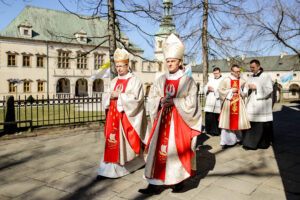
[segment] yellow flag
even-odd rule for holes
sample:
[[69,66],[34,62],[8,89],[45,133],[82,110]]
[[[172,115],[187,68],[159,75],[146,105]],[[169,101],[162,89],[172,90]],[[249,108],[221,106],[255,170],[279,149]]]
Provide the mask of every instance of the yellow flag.
[[97,70],[90,78],[91,81],[92,79],[92,81],[98,78],[105,78],[109,77],[110,73],[110,61],[109,61],[106,63]]

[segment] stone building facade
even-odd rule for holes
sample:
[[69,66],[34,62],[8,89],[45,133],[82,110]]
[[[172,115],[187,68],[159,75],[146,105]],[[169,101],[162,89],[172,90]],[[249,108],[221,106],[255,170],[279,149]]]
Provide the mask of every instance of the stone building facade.
[[[28,6],[0,33],[0,95],[4,96],[9,95],[19,96],[23,98],[31,95],[40,98],[48,96],[60,97],[77,96],[94,96],[106,91],[110,82],[109,78],[99,79],[92,81],[88,78],[101,66],[109,60],[108,40],[104,38],[107,33],[107,20],[99,18],[87,16],[78,17],[70,13]],[[249,65],[250,60],[255,59],[260,60],[262,66],[283,91],[282,98],[300,98],[300,66],[299,57],[295,55],[283,55],[260,57],[245,57],[221,59],[213,59],[209,61],[209,78],[213,77],[212,68],[220,67],[224,77],[230,74],[230,68],[233,63],[238,64],[244,69],[243,77],[247,78],[250,74]],[[144,51],[132,43],[126,35],[122,33],[122,39],[133,52],[139,56],[130,55],[130,65],[133,72],[143,81],[145,94],[148,94],[151,86],[159,75],[166,72],[165,62],[163,54],[163,46],[166,39],[171,33],[177,34],[172,19],[172,10],[173,4],[172,0],[163,0],[164,9],[162,22],[155,36],[154,61],[143,61],[141,57]],[[202,65],[192,66],[193,77],[201,93],[203,89]],[[283,84],[279,77],[293,69],[293,80]],[[81,18],[92,18],[87,20]]]

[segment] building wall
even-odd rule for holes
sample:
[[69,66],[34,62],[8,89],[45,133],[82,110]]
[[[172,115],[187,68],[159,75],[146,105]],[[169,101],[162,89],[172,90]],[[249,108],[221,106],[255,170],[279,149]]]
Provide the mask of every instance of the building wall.
[[[44,83],[44,92],[37,92],[37,80],[47,80],[47,60],[45,56],[44,68],[37,68],[36,63],[36,54],[42,54],[47,55],[47,44],[42,42],[35,42],[27,40],[20,40],[0,39],[0,75],[1,73],[0,83],[2,87],[0,87],[0,95],[4,96],[9,95],[21,95],[21,97],[32,95],[34,96],[38,95],[40,98],[47,95],[47,82]],[[104,58],[104,63],[109,62],[109,53],[107,48],[99,48],[91,52],[87,56],[87,69],[77,69],[77,51],[87,52],[92,50],[92,47],[85,46],[50,43],[48,45],[49,67],[49,96],[56,95],[58,80],[63,78],[69,80],[70,86],[70,92],[71,96],[75,95],[76,82],[81,79],[87,82],[89,96],[93,96],[93,81],[89,80],[89,77],[97,71],[94,68],[94,52],[105,55]],[[160,73],[159,68],[159,63],[143,61],[141,58],[130,55],[130,60],[136,61],[134,73],[143,81],[145,94],[149,86],[151,87],[157,77],[166,72],[166,64],[162,62],[162,69]],[[280,77],[288,71],[266,71],[272,78],[273,82],[277,81],[281,85],[284,90],[290,90],[291,85],[295,84],[300,87],[300,72],[295,70],[293,80],[285,83],[281,82]],[[23,92],[23,83],[19,84],[16,92],[9,93],[9,88],[8,79],[28,79],[32,80],[31,85],[31,90],[28,94]],[[70,69],[62,69],[58,68],[58,50],[71,51],[70,58]],[[203,78],[202,73],[193,72],[193,77],[195,81],[199,86],[200,92],[203,92]],[[8,67],[8,57],[6,52],[17,52],[16,59],[16,67]],[[31,59],[31,67],[23,67],[22,52],[32,54]],[[103,79],[105,93],[108,90],[110,81],[108,77]],[[282,95],[286,98],[298,98],[299,94],[285,93]],[[158,56],[156,53],[156,59],[160,59],[161,62],[165,60],[159,52]],[[243,75],[245,79],[252,73],[250,72],[244,72]],[[228,76],[230,72],[224,72],[222,76]],[[213,73],[209,73],[209,78],[213,77]],[[85,85],[81,85],[80,88],[86,87]],[[137,53],[142,56],[141,52]],[[148,68],[150,65],[150,71]]]
[[[94,48],[81,45],[74,45],[51,43],[47,44],[43,42],[36,42],[25,40],[20,40],[0,39],[0,72],[1,76],[0,83],[2,87],[0,87],[0,95],[4,96],[9,95],[20,95],[22,99],[25,96],[33,95],[34,97],[39,96],[39,98],[46,97],[47,93],[47,82],[44,83],[44,92],[37,92],[37,80],[43,80],[47,81],[47,57],[44,58],[44,67],[39,69],[36,65],[36,54],[42,54],[47,56],[47,47],[48,49],[48,54],[49,62],[48,66],[49,76],[49,96],[56,95],[57,84],[59,79],[67,79],[70,84],[70,94],[71,96],[75,95],[76,82],[81,79],[87,82],[88,88],[88,94],[89,96],[93,95],[93,81],[89,80],[90,76],[97,71],[94,67],[94,52],[105,55],[104,58],[104,63],[109,62],[109,55],[108,48],[99,48],[93,51],[91,51]],[[31,85],[31,91],[27,93],[23,93],[23,83],[17,85],[17,92],[9,93],[9,84],[8,79],[28,79],[32,80]],[[58,68],[58,50],[71,51],[70,55],[69,68],[67,69]],[[87,69],[77,69],[77,51],[86,52],[90,52],[87,56]],[[8,56],[6,52],[10,52],[18,52],[16,56],[16,67],[8,67]],[[23,58],[22,54],[23,52],[32,54],[31,58],[31,67],[23,67]],[[142,58],[130,55],[130,60],[136,61],[136,71],[142,71]],[[108,90],[110,81],[108,77],[103,79],[104,85],[104,91]],[[138,52],[140,57],[142,52]],[[79,89],[83,87],[82,84]]]

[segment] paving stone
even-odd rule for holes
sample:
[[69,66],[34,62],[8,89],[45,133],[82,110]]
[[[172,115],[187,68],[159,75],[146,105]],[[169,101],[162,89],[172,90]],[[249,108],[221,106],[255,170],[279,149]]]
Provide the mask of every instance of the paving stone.
[[0,195],[0,199],[3,200],[11,200],[13,198],[7,197]]
[[98,174],[98,166],[93,166],[95,167],[91,167],[77,172],[79,174],[92,177],[96,178]]
[[63,164],[65,164],[64,162],[58,159],[57,160],[55,155],[48,155],[50,156],[41,157],[43,158],[32,159],[25,163],[23,164],[30,168],[40,170],[44,170],[55,167],[60,166]]
[[38,180],[42,182],[49,183],[62,178],[70,175],[70,173],[65,172],[65,171],[53,168],[52,168],[41,171],[37,171],[37,172],[26,175],[27,177]]
[[231,191],[213,184],[205,188],[195,195],[201,198],[198,199],[204,198],[202,199],[215,200],[248,200],[250,196],[246,195],[240,194],[236,192]]
[[244,181],[228,176],[226,176],[221,179],[217,180],[214,184],[232,191],[236,193],[239,193],[249,195],[258,187],[258,185]]
[[16,166],[13,166],[15,167],[5,169],[0,171],[0,185],[5,184],[9,184],[9,183],[25,177],[29,174],[31,174],[35,172],[35,170],[28,167],[24,165],[20,165]]
[[197,194],[198,196],[199,192],[205,188],[207,187],[203,185],[200,185],[196,188],[194,188],[186,191],[183,189],[184,192],[174,193],[170,192],[167,196],[172,198],[170,199],[177,198],[183,200],[194,199],[198,199]]
[[144,172],[145,169],[143,168],[141,169],[136,171],[130,174],[123,177],[123,179],[127,180],[134,183],[138,183],[144,181],[142,182],[146,182],[147,181],[143,178]]
[[223,176],[216,175],[216,176],[213,174],[208,174],[207,176],[202,179],[201,179],[199,184],[204,186],[208,186],[215,182],[219,179],[223,177]]
[[145,195],[138,192],[139,189],[143,189],[147,187],[148,185],[149,184],[145,181],[141,182],[137,184],[133,184],[129,187],[125,189],[125,190],[118,194],[118,197],[125,199],[143,199],[149,196],[147,195]]
[[[289,133],[278,133],[275,127],[275,145],[267,150],[247,151],[238,146],[224,150],[219,145],[220,137],[211,137],[200,146],[197,154],[200,159],[197,164],[199,172],[197,181],[199,181],[197,187],[181,193],[172,193],[172,189],[167,189],[159,195],[147,196],[138,193],[138,189],[145,188],[148,184],[143,178],[144,168],[119,179],[105,179],[101,181],[95,181],[99,164],[104,148],[103,130],[99,131],[99,128],[87,128],[85,129],[65,129],[58,130],[54,133],[45,131],[45,135],[36,137],[17,139],[6,141],[0,141],[0,170],[0,185],[0,199],[10,199],[14,197],[18,199],[41,199],[51,197],[52,193],[56,198],[75,199],[112,199],[116,200],[123,199],[167,199],[186,200],[190,199],[213,200],[276,199],[285,199],[285,192],[289,200],[300,199],[295,195],[289,192],[299,191],[300,183],[296,181],[299,177],[300,151],[296,148],[299,143],[292,134],[285,138]],[[284,122],[274,125],[284,130]]]
[[91,177],[81,175],[79,174],[72,174],[70,175],[52,182],[47,184],[47,185],[56,189],[61,190],[67,192],[73,193],[80,189],[81,188],[85,187],[95,180],[90,178]]
[[278,190],[271,187],[270,187],[263,185],[264,186],[260,186],[257,190],[256,189],[253,193],[250,198],[250,200],[281,200],[286,199],[285,196],[284,192],[281,191],[283,190]]
[[73,192],[64,199],[74,200],[73,199],[98,199],[110,199],[117,195],[118,194],[114,192],[111,190],[112,184],[113,186],[114,180],[112,179],[106,179],[99,181],[94,180],[96,179],[91,179],[90,182],[85,185],[84,185]]
[[280,176],[279,175],[277,176],[273,176],[265,181],[264,180],[263,185],[265,185],[269,187],[275,188],[276,189],[281,190],[283,191],[284,189],[282,180]]
[[93,167],[94,166],[89,163],[79,160],[71,162],[58,166],[57,166],[54,168],[60,169],[67,172],[72,172],[74,173],[79,172],[86,169]]
[[112,186],[111,190],[115,192],[120,193],[125,190],[129,188],[135,184],[131,182],[126,180],[118,179],[112,184]]
[[16,181],[12,182],[11,182],[1,186],[0,189],[0,194],[7,197],[16,197],[29,191],[44,185],[44,183],[39,181],[34,180],[29,178],[23,178]]
[[20,197],[13,199],[16,200],[47,200],[60,199],[68,195],[68,193],[55,189],[50,187],[44,186],[37,188],[30,191],[24,194],[19,196]]

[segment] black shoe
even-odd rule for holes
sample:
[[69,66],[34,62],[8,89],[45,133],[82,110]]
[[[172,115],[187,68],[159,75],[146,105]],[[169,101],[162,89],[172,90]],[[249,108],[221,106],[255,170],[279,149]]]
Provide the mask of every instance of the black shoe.
[[140,189],[137,191],[143,194],[150,194],[154,195],[159,194],[162,192],[162,188],[160,186],[156,185],[149,184],[147,188],[144,189]]
[[177,193],[181,191],[184,187],[184,182],[183,181],[175,185],[172,191],[173,193]]
[[257,150],[249,147],[243,146],[243,149],[247,151],[250,150]]
[[223,150],[227,148],[229,146],[225,145],[221,145],[222,149]]
[[99,175],[96,177],[96,181],[100,181],[106,179],[106,177]]

